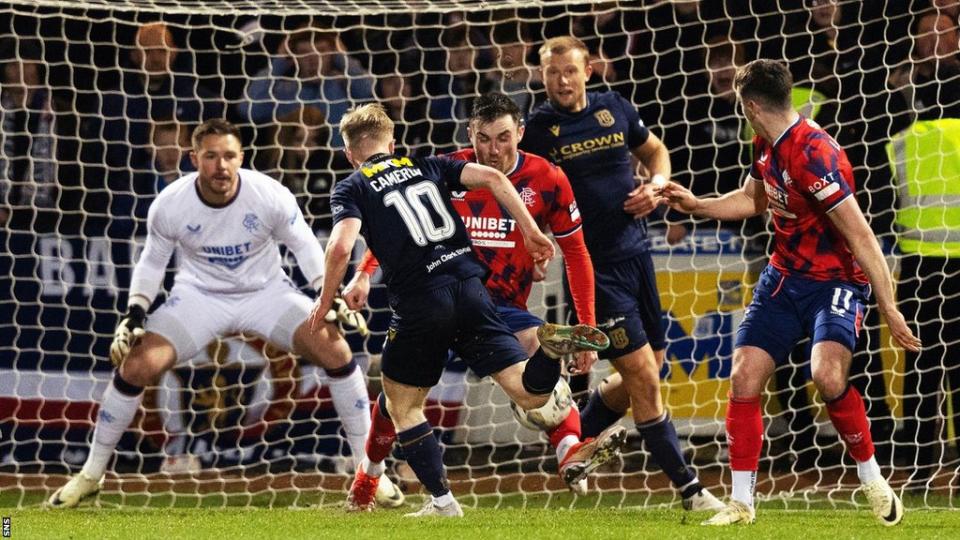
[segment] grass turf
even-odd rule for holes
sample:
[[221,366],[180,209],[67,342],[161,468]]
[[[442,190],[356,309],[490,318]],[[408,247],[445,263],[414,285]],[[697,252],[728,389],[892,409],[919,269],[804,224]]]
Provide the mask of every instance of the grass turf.
[[11,498],[0,496],[0,515],[11,517],[11,539],[96,538],[120,538],[126,540],[186,538],[193,540],[218,538],[230,540],[276,538],[370,539],[383,540],[406,539],[484,539],[673,538],[777,538],[828,538],[832,540],[851,538],[960,538],[960,511],[910,509],[901,525],[893,529],[880,526],[867,509],[835,509],[817,502],[812,509],[796,510],[783,509],[780,503],[761,504],[756,525],[718,529],[698,526],[710,513],[687,513],[678,508],[611,508],[604,498],[587,497],[576,500],[557,496],[548,509],[528,498],[526,508],[520,508],[520,500],[501,499],[502,508],[488,508],[482,499],[478,508],[465,508],[466,518],[413,520],[401,514],[416,508],[421,497],[409,497],[407,507],[397,510],[381,510],[368,514],[348,514],[327,501],[323,507],[285,508],[207,508],[213,501],[177,499],[170,507],[133,508],[116,506],[108,497],[103,497],[99,509],[88,504],[72,511],[53,511],[35,507],[18,510],[10,506]]

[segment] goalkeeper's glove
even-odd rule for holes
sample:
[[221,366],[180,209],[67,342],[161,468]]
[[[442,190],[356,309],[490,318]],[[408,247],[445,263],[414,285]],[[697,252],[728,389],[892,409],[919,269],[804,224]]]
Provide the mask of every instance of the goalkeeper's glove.
[[113,364],[118,368],[122,365],[131,348],[141,336],[145,333],[144,326],[146,315],[145,311],[139,304],[130,306],[126,315],[119,323],[115,331],[113,340],[110,349],[110,357]]
[[355,329],[362,336],[367,336],[369,332],[366,321],[362,314],[349,308],[344,300],[337,296],[334,300],[333,306],[329,312],[325,315],[325,321],[329,323],[338,322],[343,330]]

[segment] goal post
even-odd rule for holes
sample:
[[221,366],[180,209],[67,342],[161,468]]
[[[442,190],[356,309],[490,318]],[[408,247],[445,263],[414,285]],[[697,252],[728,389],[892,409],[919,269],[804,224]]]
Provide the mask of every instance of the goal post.
[[[536,49],[549,37],[573,34],[583,39],[592,52],[590,90],[615,90],[634,103],[644,121],[670,148],[674,179],[704,195],[737,189],[750,166],[750,133],[733,100],[732,72],[757,57],[785,59],[797,83],[793,104],[826,128],[847,151],[854,166],[859,200],[892,268],[898,269],[897,193],[906,156],[886,151],[887,142],[919,120],[960,115],[960,78],[952,76],[957,47],[942,46],[949,59],[929,60],[921,11],[852,1],[780,2],[777,8],[738,2],[379,0],[241,0],[15,1],[0,2],[0,246],[0,504],[38,505],[85,460],[100,398],[112,375],[108,351],[114,327],[125,308],[130,274],[144,242],[146,209],[164,185],[191,169],[189,131],[206,118],[225,117],[243,128],[246,166],[268,173],[293,191],[319,238],[329,234],[331,186],[350,172],[336,124],[349,106],[379,100],[396,123],[398,152],[421,156],[469,145],[465,119],[474,98],[488,91],[504,91],[528,112],[545,98]],[[164,505],[183,497],[215,506],[338,504],[349,486],[349,450],[327,392],[324,373],[254,336],[224,336],[192,359],[183,359],[147,395],[108,472],[104,504]],[[661,388],[689,459],[713,493],[729,492],[724,416],[736,330],[765,259],[770,230],[763,218],[734,223],[685,220],[660,212],[651,217],[650,240],[668,340]],[[944,374],[956,349],[956,319],[924,342],[944,355],[918,373],[893,343],[874,306],[866,320],[850,375],[864,394],[881,465],[896,487],[908,485],[924,496],[916,504],[951,507],[960,463],[955,443],[960,396]],[[568,503],[546,438],[516,424],[503,393],[454,364],[428,398],[428,415],[444,445],[448,475],[461,501],[547,505]],[[758,496],[803,506],[819,500],[851,505],[857,479],[809,378],[808,353],[802,343],[770,384],[765,404],[766,431]],[[631,435],[622,459],[599,470],[589,485],[599,504],[655,506],[680,502],[626,418]],[[385,290],[377,284],[369,302],[370,337],[347,336],[368,377],[372,397],[379,391],[379,357],[390,316]],[[530,299],[530,310],[549,321],[564,321],[571,311],[564,292],[562,259],[556,259]],[[388,473],[417,486],[396,455]],[[594,386],[613,369],[601,361],[592,376]],[[304,284],[291,255],[285,264],[295,282]]]

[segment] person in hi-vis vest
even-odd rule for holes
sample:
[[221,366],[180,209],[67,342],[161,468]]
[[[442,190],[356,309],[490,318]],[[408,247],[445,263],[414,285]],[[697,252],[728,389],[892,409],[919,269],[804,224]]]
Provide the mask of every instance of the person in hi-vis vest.
[[960,118],[919,121],[893,137],[887,147],[899,201],[895,220],[898,230],[898,244],[901,254],[898,294],[902,312],[908,321],[916,321],[924,348],[918,353],[906,352],[906,373],[904,383],[904,419],[903,448],[908,454],[909,464],[915,466],[912,477],[913,486],[921,490],[939,471],[937,466],[943,443],[950,432],[946,421],[942,424],[937,420],[948,411],[946,400],[952,398],[954,444],[960,424],[960,325]]

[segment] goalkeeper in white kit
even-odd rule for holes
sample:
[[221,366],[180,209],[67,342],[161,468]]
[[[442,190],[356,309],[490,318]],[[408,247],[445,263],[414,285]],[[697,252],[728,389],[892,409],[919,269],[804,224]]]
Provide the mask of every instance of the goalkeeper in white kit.
[[[321,245],[306,223],[293,194],[279,182],[258,172],[240,168],[243,156],[239,129],[222,119],[206,121],[193,132],[191,159],[198,172],[185,175],[163,190],[149,208],[147,243],[134,269],[130,285],[128,311],[116,329],[110,355],[117,369],[101,400],[91,450],[81,471],[49,498],[49,507],[70,508],[100,491],[105,471],[117,444],[141,404],[144,387],[156,384],[164,372],[190,359],[215,337],[242,332],[258,335],[282,349],[298,354],[326,370],[331,396],[347,436],[355,464],[364,457],[365,442],[370,426],[370,404],[365,380],[335,322],[339,321],[366,331],[364,320],[341,302],[328,314],[327,323],[313,335],[305,323],[314,301],[296,288],[281,268],[280,242],[293,252],[304,275],[315,288],[322,284],[324,257]],[[162,284],[166,268],[174,249],[178,249],[176,281],[165,302],[148,319],[146,314]],[[386,505],[402,499],[402,493],[388,481],[381,491]]]

